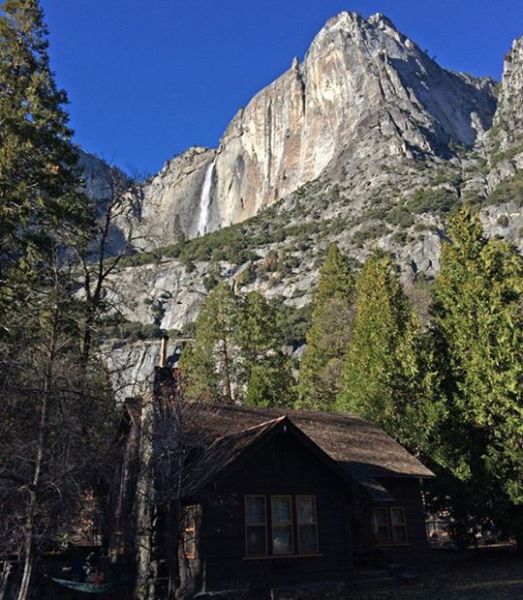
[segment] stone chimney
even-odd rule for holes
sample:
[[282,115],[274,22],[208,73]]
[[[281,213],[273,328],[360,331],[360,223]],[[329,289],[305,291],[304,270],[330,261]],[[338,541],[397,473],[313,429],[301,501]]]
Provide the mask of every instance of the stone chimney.
[[169,336],[166,333],[162,338],[161,342],[160,355],[159,367],[164,368],[162,367],[166,367],[167,357],[167,353]]

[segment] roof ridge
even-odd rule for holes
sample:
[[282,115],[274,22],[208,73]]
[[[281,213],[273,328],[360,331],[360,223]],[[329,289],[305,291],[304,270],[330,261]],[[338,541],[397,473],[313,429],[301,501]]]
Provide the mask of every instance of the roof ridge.
[[261,429],[270,425],[273,426],[282,421],[289,418],[285,415],[269,420],[256,425],[251,426],[241,430],[238,432],[232,434],[228,434],[218,437],[217,440],[223,440],[229,438],[239,437],[248,432],[250,432],[256,429]]

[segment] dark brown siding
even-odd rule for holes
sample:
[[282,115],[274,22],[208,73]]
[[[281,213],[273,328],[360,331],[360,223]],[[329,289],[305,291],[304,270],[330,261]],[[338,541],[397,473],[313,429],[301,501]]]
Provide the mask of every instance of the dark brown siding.
[[407,525],[408,543],[404,545],[386,546],[376,546],[372,534],[372,505],[361,505],[354,517],[353,524],[355,535],[356,559],[364,561],[371,559],[379,559],[389,562],[411,564],[425,559],[429,548],[426,535],[425,516],[421,495],[420,484],[418,478],[379,478],[380,482],[396,500],[387,504],[380,504],[375,506],[400,506],[404,508]]
[[[241,583],[272,585],[280,585],[316,581],[333,581],[350,579],[352,559],[346,512],[348,504],[348,486],[305,446],[291,435],[281,432],[278,436],[259,446],[244,464],[217,485],[210,488],[203,509],[201,540],[202,559],[205,563],[207,589],[219,589]],[[319,552],[318,556],[245,558],[244,495],[269,495],[281,494],[293,495],[302,494],[316,495],[319,542]]]

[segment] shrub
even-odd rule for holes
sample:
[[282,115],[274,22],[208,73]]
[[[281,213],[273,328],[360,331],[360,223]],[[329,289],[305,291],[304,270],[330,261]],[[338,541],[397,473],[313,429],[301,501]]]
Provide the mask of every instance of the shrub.
[[446,188],[440,187],[441,188],[431,189],[418,188],[406,201],[405,208],[409,211],[417,214],[427,212],[431,212],[439,214],[446,214],[450,212],[455,205],[457,197],[455,192]]
[[498,205],[508,202],[513,202],[518,206],[523,206],[523,171],[518,171],[514,176],[501,182],[492,193],[487,196],[486,201],[487,204],[494,204]]

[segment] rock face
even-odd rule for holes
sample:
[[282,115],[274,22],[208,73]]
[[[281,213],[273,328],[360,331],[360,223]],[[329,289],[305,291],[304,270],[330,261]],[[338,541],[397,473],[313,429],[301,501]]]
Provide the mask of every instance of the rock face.
[[215,228],[219,221],[216,214],[215,206],[211,206],[203,230],[199,231],[202,197],[206,175],[214,161],[215,151],[200,147],[192,147],[167,163],[159,173],[143,184],[140,195],[138,217],[134,225],[137,232],[141,234],[141,241],[137,244],[138,248],[153,248],[173,242],[177,228],[181,228],[188,236],[193,237],[206,233],[208,229]]
[[[129,322],[183,333],[189,331],[209,288],[205,283],[210,271],[242,292],[254,290],[299,309],[310,301],[327,245],[335,241],[355,264],[362,263],[371,248],[378,246],[396,256],[407,291],[414,289],[417,276],[434,277],[439,267],[439,254],[446,216],[459,202],[470,199],[481,203],[480,217],[487,235],[503,237],[523,249],[523,38],[516,41],[507,57],[496,110],[495,83],[442,69],[379,13],[366,20],[353,13],[342,13],[328,22],[314,40],[302,64],[295,58],[290,69],[256,96],[233,118],[217,149],[192,148],[167,163],[159,174],[140,185],[127,221],[120,224],[124,239],[127,227],[138,233],[137,251],[165,247],[113,275],[108,300],[119,307]],[[116,387],[135,392],[147,379],[158,356],[159,341],[132,343],[114,339],[104,347]],[[98,179],[110,168],[89,156],[82,157],[89,191],[99,202],[103,195]],[[182,229],[188,238],[206,237],[185,243],[182,261],[168,248]],[[216,231],[234,223],[234,229]]]
[[485,143],[489,169],[486,181],[487,191],[492,191],[504,180],[516,176],[517,172],[523,170],[523,37],[513,42],[511,50],[505,58],[503,76],[500,89],[498,106],[495,115],[493,128],[487,134]]
[[160,173],[144,185],[139,224],[146,231],[149,247],[172,243],[174,222],[177,217],[186,234],[191,237],[245,220],[333,168],[338,169],[342,163],[348,173],[383,158],[390,160],[423,156],[447,157],[456,145],[472,146],[478,136],[490,127],[495,105],[493,81],[453,73],[441,68],[379,13],[366,20],[354,13],[344,12],[328,21],[313,41],[302,64],[295,58],[289,70],[255,96],[233,119],[223,136],[217,150],[193,148],[166,164]]
[[510,52],[505,56],[503,76],[499,96],[498,105],[494,121],[494,125],[504,129],[508,135],[512,134],[512,137],[519,137],[523,131],[523,37],[514,41]]
[[355,13],[343,13],[329,21],[315,38],[301,66],[295,58],[290,70],[255,96],[246,108],[237,114],[222,139],[217,153],[214,197],[222,225],[243,220],[319,176],[343,152],[347,166],[365,159],[379,160],[382,156],[411,157],[422,154],[446,154],[450,143],[472,145],[477,134],[490,126],[494,103],[489,84],[453,74],[439,67],[411,41],[397,31],[390,21],[378,14],[366,21]]

